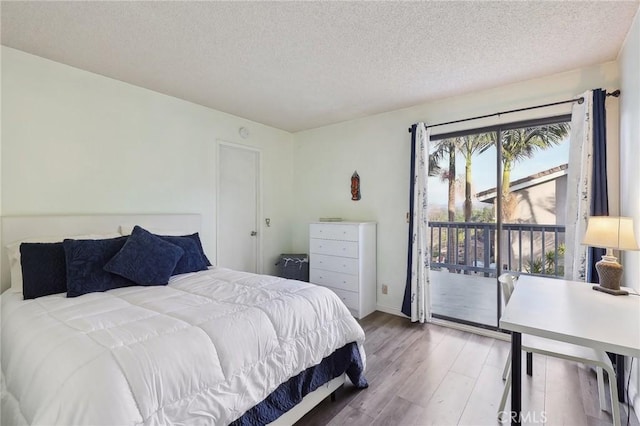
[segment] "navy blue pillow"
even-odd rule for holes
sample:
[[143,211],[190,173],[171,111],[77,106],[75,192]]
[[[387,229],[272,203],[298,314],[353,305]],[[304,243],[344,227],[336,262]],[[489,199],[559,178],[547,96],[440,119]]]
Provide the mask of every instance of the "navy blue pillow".
[[135,226],[132,233],[120,251],[104,266],[104,270],[124,277],[131,280],[140,285],[148,286],[153,285],[166,285],[179,260],[183,257],[185,251],[179,246],[166,241],[138,226]]
[[201,241],[199,237],[199,233],[195,233],[190,235],[186,235],[183,237],[189,238],[193,240],[197,243],[199,250],[206,264],[206,266],[212,266],[211,262],[209,260],[204,252],[204,250]]
[[196,234],[181,236],[157,236],[165,241],[180,247],[184,250],[184,255],[178,262],[172,274],[172,275],[176,275],[191,272],[206,270],[208,265],[208,261],[204,255],[197,232]]
[[62,242],[55,243],[22,243],[20,246],[20,254],[23,282],[23,295],[24,299],[31,299],[54,294],[63,293],[67,291],[67,287],[65,254]]
[[126,242],[128,237],[119,237],[111,239],[91,240],[77,240],[67,239],[63,241],[66,261],[67,283],[67,297],[74,297],[93,292],[100,292],[117,288],[136,285],[137,284],[123,277],[108,272],[103,269],[106,263],[119,252]]

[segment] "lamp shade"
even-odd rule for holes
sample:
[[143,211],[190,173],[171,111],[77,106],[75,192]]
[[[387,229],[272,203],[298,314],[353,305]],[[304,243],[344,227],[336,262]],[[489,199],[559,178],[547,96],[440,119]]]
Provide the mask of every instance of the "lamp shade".
[[608,248],[618,250],[638,250],[640,249],[634,235],[633,219],[629,217],[599,216],[588,217],[587,229],[582,244],[594,247]]

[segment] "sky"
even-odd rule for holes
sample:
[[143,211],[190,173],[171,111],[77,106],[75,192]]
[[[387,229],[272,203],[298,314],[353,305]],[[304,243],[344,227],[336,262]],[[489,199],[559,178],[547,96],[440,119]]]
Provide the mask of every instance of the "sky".
[[[511,181],[515,180],[567,163],[569,159],[569,142],[568,137],[558,145],[542,151],[537,151],[532,159],[526,159],[516,163],[511,171]],[[496,187],[496,148],[492,147],[483,153],[472,157],[472,192],[476,193]],[[430,177],[428,181],[429,203],[435,206],[447,206],[448,181],[441,182],[440,177]],[[456,174],[464,180],[465,166],[464,158],[458,153],[456,160]],[[464,192],[456,194],[456,204],[459,208],[464,200]]]

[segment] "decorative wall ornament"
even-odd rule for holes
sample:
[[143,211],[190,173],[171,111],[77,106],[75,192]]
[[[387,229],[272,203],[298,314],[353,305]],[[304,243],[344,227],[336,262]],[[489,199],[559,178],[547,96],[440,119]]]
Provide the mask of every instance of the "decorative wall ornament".
[[353,201],[357,201],[361,199],[360,186],[360,178],[356,170],[351,177],[351,190],[352,198],[351,198]]

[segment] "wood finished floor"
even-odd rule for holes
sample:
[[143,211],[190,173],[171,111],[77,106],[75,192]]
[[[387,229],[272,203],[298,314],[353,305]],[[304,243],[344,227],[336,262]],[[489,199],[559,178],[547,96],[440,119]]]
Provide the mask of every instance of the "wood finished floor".
[[[498,425],[497,410],[504,385],[501,376],[509,348],[509,342],[431,324],[412,324],[406,319],[380,312],[376,312],[360,322],[366,333],[367,370],[365,375],[370,384],[368,389],[357,391],[348,381],[337,393],[337,401],[331,402],[328,398],[301,419],[296,425],[368,425]],[[600,412],[595,371],[583,365],[534,354],[534,376],[523,376],[523,410],[530,411],[530,424],[596,426],[612,424],[610,411]],[[627,424],[627,411],[621,403],[622,426]],[[632,412],[630,425],[639,426]],[[546,422],[541,421],[544,412]]]

